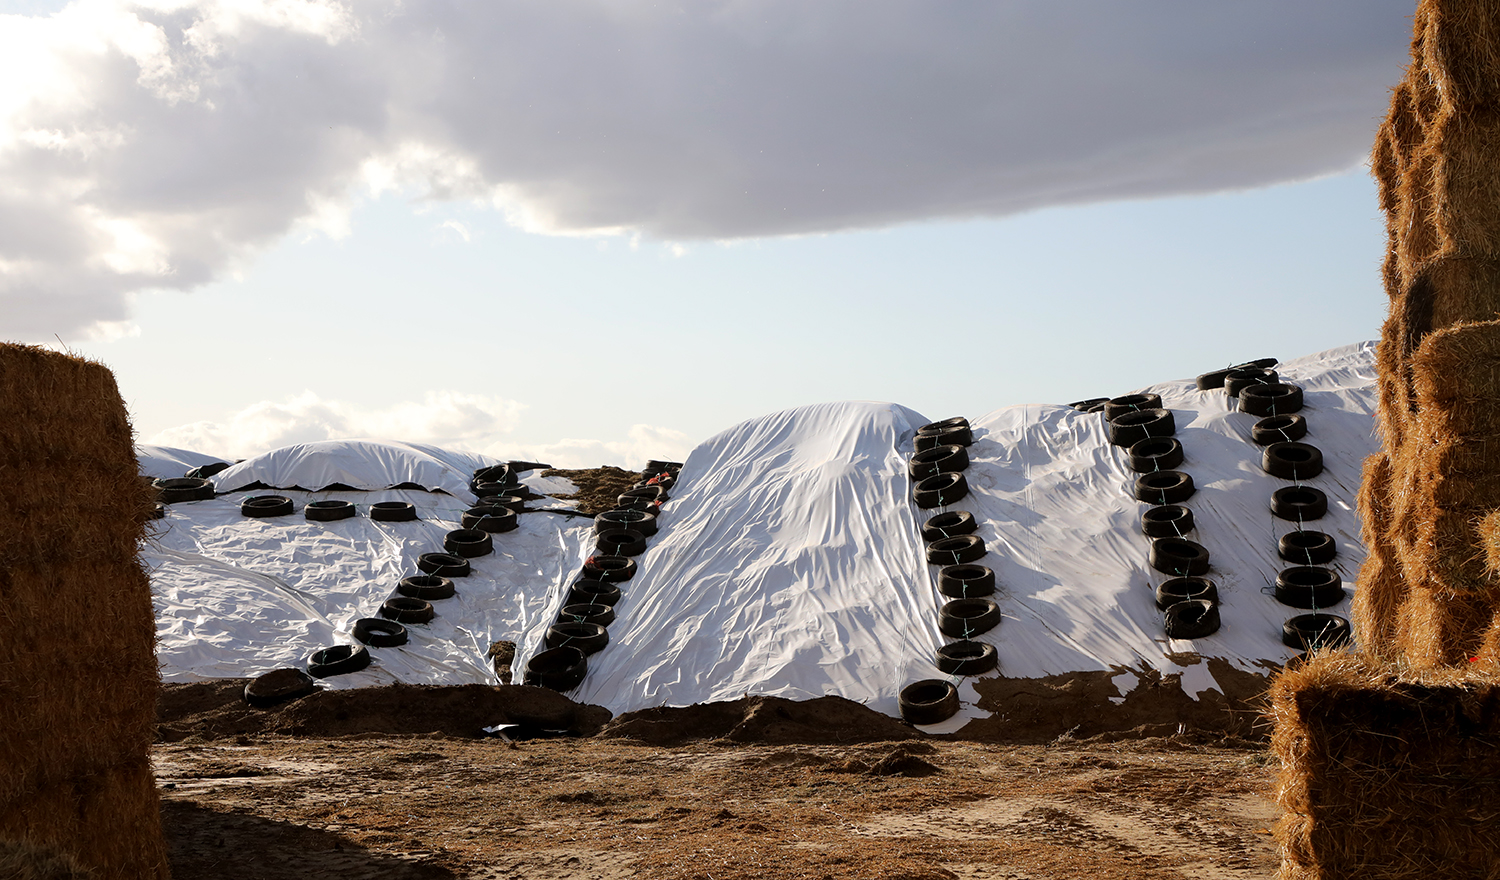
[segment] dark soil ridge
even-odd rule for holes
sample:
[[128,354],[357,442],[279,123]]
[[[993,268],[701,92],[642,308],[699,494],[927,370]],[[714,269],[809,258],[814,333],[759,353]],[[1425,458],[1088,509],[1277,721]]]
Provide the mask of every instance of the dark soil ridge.
[[[164,685],[159,702],[159,742],[268,734],[309,737],[372,735],[438,735],[478,739],[483,728],[506,722],[664,747],[711,740],[728,744],[825,745],[903,741],[928,735],[905,723],[840,696],[800,701],[763,695],[683,707],[655,707],[614,716],[602,707],[578,703],[547,689],[510,685],[418,686],[403,685],[320,692],[271,709],[255,710],[243,702],[244,679]],[[1181,689],[1181,673],[1164,674],[1146,667],[1073,673],[1028,679],[998,677],[975,679],[979,709],[992,713],[940,738],[994,743],[1039,744],[1065,740],[1110,741],[1159,737],[1241,745],[1264,742],[1269,735],[1264,699],[1275,664],[1266,664],[1267,674],[1245,671],[1222,659],[1182,655],[1172,658],[1182,667],[1206,662],[1219,687],[1192,698]],[[1137,684],[1122,696],[1112,679],[1125,671],[1137,675]]]
[[455,686],[397,685],[343,690],[325,690],[267,709],[252,708],[242,699],[246,679],[224,679],[184,684],[164,684],[158,700],[158,742],[268,734],[308,737],[330,737],[364,735],[437,735],[480,739],[485,727],[513,723],[541,729],[566,730],[581,736],[593,736],[611,719],[611,713],[602,707],[578,703],[546,688],[518,685],[463,685]]

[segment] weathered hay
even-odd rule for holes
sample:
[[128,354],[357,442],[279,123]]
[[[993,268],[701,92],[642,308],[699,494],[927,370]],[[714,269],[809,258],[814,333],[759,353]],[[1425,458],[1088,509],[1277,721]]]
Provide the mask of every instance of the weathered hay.
[[159,678],[154,652],[155,628],[149,582],[137,559],[137,546],[151,510],[151,498],[138,473],[127,414],[111,373],[99,364],[33,347],[3,344],[0,353],[0,484],[6,487],[0,518],[0,677],[0,813],[0,840],[25,842],[65,853],[100,879],[168,877],[156,791],[149,764]]
[[90,874],[67,855],[23,841],[0,841],[0,876],[9,880],[89,880]]
[[1416,37],[1413,46],[1413,54],[1420,57],[1434,84],[1446,103],[1464,112],[1473,112],[1500,108],[1500,17],[1489,0],[1422,0],[1415,23]]
[[1356,642],[1370,653],[1393,660],[1398,651],[1396,617],[1406,592],[1405,581],[1400,572],[1395,549],[1387,535],[1392,519],[1392,467],[1386,453],[1376,453],[1366,460],[1358,504],[1364,515],[1362,521],[1362,536],[1368,552],[1358,575],[1351,616]]
[[1500,675],[1472,669],[1419,673],[1345,654],[1316,656],[1278,677],[1270,689],[1270,709],[1276,725],[1271,746],[1282,762],[1277,795],[1284,812],[1275,832],[1283,847],[1282,880],[1424,880],[1431,877],[1500,877],[1500,730]]

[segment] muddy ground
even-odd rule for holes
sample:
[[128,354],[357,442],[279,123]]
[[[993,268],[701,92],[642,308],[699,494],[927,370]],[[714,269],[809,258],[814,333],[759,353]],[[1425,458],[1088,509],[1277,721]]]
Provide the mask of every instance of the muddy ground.
[[[1268,878],[1274,875],[1272,764],[1263,746],[1243,739],[1201,733],[1170,737],[1076,739],[1065,733],[1045,743],[979,742],[932,738],[836,697],[807,703],[757,699],[670,715],[655,710],[600,723],[598,711],[518,688],[493,697],[459,689],[404,694],[447,718],[447,732],[410,732],[424,713],[363,712],[336,694],[319,694],[264,714],[236,704],[235,682],[168,687],[161,741],[154,755],[175,879],[402,878],[678,878],[696,880],[823,878],[1079,880]],[[524,730],[571,729],[573,736],[516,742],[474,738],[472,721],[508,713],[529,721]]]

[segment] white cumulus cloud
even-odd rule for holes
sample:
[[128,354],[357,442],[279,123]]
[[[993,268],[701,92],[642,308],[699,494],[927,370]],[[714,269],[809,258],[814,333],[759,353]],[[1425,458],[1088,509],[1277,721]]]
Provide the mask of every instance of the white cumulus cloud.
[[25,339],[76,338],[97,322],[127,321],[129,293],[150,288],[189,289],[224,276],[300,226],[340,236],[358,193],[394,189],[420,200],[478,198],[527,228],[566,234],[617,232],[678,242],[857,229],[934,218],[997,216],[1047,205],[1247,187],[1339,171],[1364,157],[1408,50],[1411,0],[1266,0],[1256,3],[1011,0],[722,0],[684,4],[615,0],[453,2],[449,0],[75,0],[51,17],[0,15],[0,336]]

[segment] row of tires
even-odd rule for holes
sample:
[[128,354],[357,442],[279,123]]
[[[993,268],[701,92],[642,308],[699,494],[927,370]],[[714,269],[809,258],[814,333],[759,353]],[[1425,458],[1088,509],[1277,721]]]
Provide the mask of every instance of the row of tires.
[[642,473],[642,480],[617,498],[617,507],[595,516],[595,553],[586,560],[579,577],[571,587],[556,621],[545,631],[543,649],[526,662],[523,682],[563,692],[576,688],[587,676],[589,657],[609,645],[608,626],[616,620],[615,607],[622,597],[618,584],[635,576],[638,564],[631,558],[644,552],[649,538],[658,533],[658,516],[680,471],[681,463],[651,461]]
[[[477,470],[470,482],[471,491],[482,486],[489,493],[480,499],[485,502],[465,512],[461,528],[446,532],[443,552],[422,553],[416,561],[420,574],[402,578],[393,595],[384,600],[376,617],[361,618],[355,622],[351,633],[358,644],[337,645],[316,650],[308,659],[306,671],[291,668],[274,670],[251,681],[245,686],[244,699],[253,707],[266,708],[314,692],[315,680],[364,670],[373,662],[369,649],[401,647],[409,642],[408,626],[429,624],[437,615],[433,602],[454,597],[457,593],[453,578],[470,576],[472,569],[471,559],[493,553],[492,532],[513,530],[524,500],[517,494],[497,494],[502,490],[517,491],[520,482],[508,464]],[[241,504],[241,514],[256,517],[286,516],[296,511],[293,502],[283,495],[248,496]],[[351,518],[358,512],[348,501],[319,501],[306,504],[305,514],[309,520],[330,521]],[[380,502],[370,506],[370,519],[397,522],[418,520],[414,506],[408,502]]]
[[[1299,388],[1295,397],[1287,396],[1281,408],[1256,422],[1251,431],[1250,442],[1262,447],[1262,467],[1269,475],[1295,483],[1272,492],[1272,509],[1277,518],[1296,522],[1297,528],[1278,538],[1277,552],[1280,559],[1297,564],[1278,572],[1272,594],[1282,605],[1314,612],[1285,620],[1280,639],[1285,646],[1298,650],[1346,644],[1351,636],[1347,619],[1320,611],[1338,604],[1347,597],[1338,572],[1324,566],[1337,558],[1337,544],[1330,534],[1304,527],[1307,521],[1319,519],[1327,512],[1327,498],[1320,490],[1300,485],[1301,480],[1317,477],[1324,469],[1323,453],[1314,445],[1302,442],[1309,432],[1306,418],[1298,413],[1305,404]],[[1229,371],[1221,384],[1229,397],[1238,396],[1242,413],[1247,395],[1265,395],[1271,389],[1290,388],[1268,365],[1258,370]],[[1304,499],[1305,505],[1278,503],[1278,498]],[[1215,376],[1207,374],[1210,388]],[[1203,388],[1205,376],[1198,383]]]
[[1105,401],[1101,408],[1109,426],[1110,444],[1128,447],[1127,462],[1131,470],[1140,474],[1133,487],[1134,497],[1153,506],[1142,515],[1142,531],[1152,540],[1147,559],[1152,569],[1170,576],[1156,591],[1156,607],[1162,612],[1164,632],[1169,639],[1198,639],[1216,633],[1221,626],[1217,586],[1200,576],[1209,570],[1209,553],[1202,545],[1186,538],[1186,533],[1195,527],[1193,512],[1179,503],[1193,496],[1196,487],[1188,473],[1177,469],[1186,461],[1183,446],[1175,436],[1175,419],[1157,394],[1130,394]]
[[[994,570],[976,563],[988,553],[983,540],[977,534],[977,520],[968,511],[946,511],[930,516],[921,527],[928,564],[938,566],[938,589],[948,600],[939,607],[939,631],[956,640],[938,648],[935,663],[941,672],[955,676],[976,675],[993,670],[999,663],[995,647],[974,638],[998,626],[1002,613],[990,595],[995,591]],[[967,495],[969,488],[962,472],[970,465],[967,449],[973,442],[972,428],[966,418],[957,417],[919,427],[914,442],[914,451],[907,468],[914,481],[913,502],[921,509],[943,508]],[[924,679],[905,686],[898,697],[902,718],[912,724],[935,724],[953,716],[960,709],[957,688],[950,680]]]

